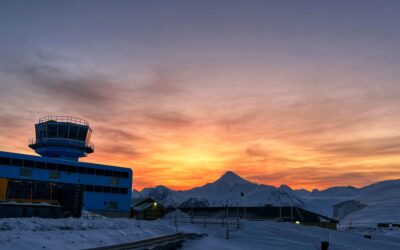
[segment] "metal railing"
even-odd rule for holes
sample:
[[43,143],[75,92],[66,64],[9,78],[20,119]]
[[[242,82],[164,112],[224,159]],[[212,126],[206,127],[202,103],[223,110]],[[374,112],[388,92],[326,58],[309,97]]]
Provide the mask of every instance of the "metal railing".
[[87,126],[89,127],[89,123],[86,120],[74,117],[68,116],[47,116],[39,119],[39,123],[42,123],[50,121],[63,122],[70,123]]

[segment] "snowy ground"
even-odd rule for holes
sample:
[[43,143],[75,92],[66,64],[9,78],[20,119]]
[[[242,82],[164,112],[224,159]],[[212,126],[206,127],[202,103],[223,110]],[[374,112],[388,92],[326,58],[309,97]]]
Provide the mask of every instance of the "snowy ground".
[[[178,230],[186,232],[208,233],[207,237],[186,242],[183,249],[217,249],[221,250],[228,249],[234,250],[239,249],[319,249],[321,240],[330,240],[330,250],[363,249],[400,249],[400,230],[368,230],[368,232],[360,230],[346,231],[335,231],[287,223],[267,222],[245,222],[241,230],[231,233],[231,239],[225,240],[225,229],[219,224],[211,225],[180,223]],[[173,216],[168,218],[152,222],[127,219],[109,219],[105,218],[91,219],[43,219],[39,218],[11,219],[0,219],[0,249],[79,249],[128,242],[146,238],[169,234],[176,232]],[[371,240],[362,237],[367,233],[373,235]]]

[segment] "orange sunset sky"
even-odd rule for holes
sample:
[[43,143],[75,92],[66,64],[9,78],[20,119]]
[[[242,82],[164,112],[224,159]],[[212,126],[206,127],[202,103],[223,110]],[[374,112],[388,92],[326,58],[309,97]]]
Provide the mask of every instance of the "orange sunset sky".
[[150,1],[121,1],[111,6],[111,1],[64,2],[57,4],[50,2],[41,5],[9,1],[0,5],[0,150],[34,154],[28,147],[28,139],[34,136],[34,125],[40,117],[50,115],[70,115],[88,120],[93,130],[92,140],[97,150],[83,161],[130,167],[134,172],[133,189],[162,185],[176,189],[187,189],[213,181],[229,169],[254,182],[278,186],[285,183],[293,188],[319,189],[339,185],[363,186],[380,180],[400,178],[400,17],[398,13],[399,2],[395,1],[382,5],[375,1],[162,1],[155,4]]

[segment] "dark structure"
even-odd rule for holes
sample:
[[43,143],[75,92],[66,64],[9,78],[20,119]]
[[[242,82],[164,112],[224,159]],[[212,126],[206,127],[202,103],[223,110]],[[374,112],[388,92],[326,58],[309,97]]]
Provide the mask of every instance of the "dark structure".
[[36,151],[35,152],[44,157],[71,159],[76,161],[81,157],[85,157],[86,155],[94,152],[94,146],[90,140],[92,132],[88,122],[79,118],[60,116],[50,116],[39,119],[39,123],[35,124],[36,139],[31,141],[29,146]]
[[179,209],[191,216],[197,216],[217,218],[222,218],[226,217],[227,209],[229,217],[234,217],[245,218],[248,220],[270,220],[283,221],[306,225],[316,226],[325,228],[336,229],[338,221],[328,217],[306,210],[301,208],[284,206],[286,207],[280,207],[267,206],[263,207],[229,207],[228,209],[225,207],[204,207],[182,208]]
[[[79,185],[75,185],[59,183],[52,183],[40,181],[24,181],[1,179],[1,182],[7,185],[5,197],[8,199],[6,200],[16,202],[14,203],[9,203],[15,206],[20,203],[25,210],[30,207],[41,208],[47,204],[50,208],[48,212],[50,212],[47,216],[51,218],[60,217],[67,217],[71,216],[76,217],[80,217],[82,212],[82,203],[83,191]],[[18,217],[31,217],[32,213],[17,213]],[[9,217],[10,213],[4,214],[0,213],[0,217]],[[42,217],[42,213],[33,212],[33,215]],[[4,208],[7,203],[3,203]],[[61,213],[58,213],[60,209]]]
[[40,204],[28,203],[8,203],[0,202],[0,218],[21,217],[31,217],[54,218],[59,218],[64,217],[65,210],[61,206],[57,205],[46,204],[38,203]]
[[[71,216],[80,217],[82,209],[109,217],[130,217],[131,201],[132,169],[99,164],[79,162],[79,158],[84,157],[94,152],[94,145],[90,142],[92,131],[88,122],[78,118],[59,116],[50,116],[39,119],[35,127],[35,139],[30,140],[29,146],[40,156],[13,153],[0,151],[0,199],[4,207],[8,203],[13,204],[17,203],[24,207],[40,205],[58,206],[62,211],[61,216]],[[9,214],[1,213],[5,210],[0,210],[0,216],[20,217],[22,213]],[[22,215],[30,216],[29,212]],[[43,216],[40,212],[38,216]]]
[[146,198],[137,201],[133,203],[131,210],[131,217],[137,219],[152,220],[160,218],[164,216],[166,212],[167,211],[165,207],[157,202],[151,198]]

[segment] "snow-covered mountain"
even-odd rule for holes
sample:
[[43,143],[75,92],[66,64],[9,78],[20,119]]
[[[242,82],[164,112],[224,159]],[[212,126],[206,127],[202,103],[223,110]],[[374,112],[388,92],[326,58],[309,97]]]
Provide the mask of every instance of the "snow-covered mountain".
[[182,206],[222,206],[228,204],[233,206],[239,203],[246,206],[263,206],[268,205],[281,206],[295,206],[300,207],[331,217],[336,217],[345,221],[360,221],[367,216],[370,217],[376,213],[380,212],[381,216],[372,216],[377,220],[381,221],[389,215],[386,214],[398,214],[398,221],[400,221],[400,214],[396,210],[400,205],[400,180],[385,181],[376,183],[362,188],[357,188],[350,186],[334,187],[323,190],[314,190],[311,192],[303,189],[299,190],[293,190],[289,187],[284,185],[277,187],[253,183],[239,176],[232,171],[228,171],[214,182],[185,191],[175,191],[163,186],[158,186],[154,188],[146,188],[139,192],[135,190],[131,193],[134,200],[147,197],[151,197],[163,205],[175,207]]
[[155,199],[160,203],[166,206],[189,206],[193,204],[204,206],[222,206],[228,204],[233,206],[239,203],[248,206],[254,206],[277,205],[305,207],[305,202],[301,199],[296,194],[290,187],[283,185],[278,188],[271,186],[255,184],[239,176],[232,171],[228,171],[213,183],[208,183],[203,186],[184,191],[175,191],[163,186],[158,186],[154,188],[146,188],[139,192],[135,190],[132,193],[133,200],[148,197]]

